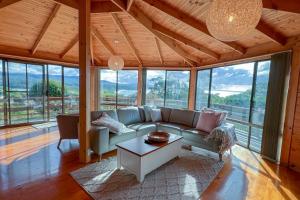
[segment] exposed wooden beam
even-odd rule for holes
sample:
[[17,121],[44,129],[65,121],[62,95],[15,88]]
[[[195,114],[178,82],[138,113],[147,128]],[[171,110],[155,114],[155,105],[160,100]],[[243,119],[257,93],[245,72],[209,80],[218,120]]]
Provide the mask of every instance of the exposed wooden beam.
[[40,43],[45,35],[49,27],[53,21],[53,20],[58,12],[61,6],[60,4],[56,4],[53,10],[47,20],[39,34],[31,50],[32,54],[33,54],[37,51],[38,47],[40,44]]
[[100,42],[111,55],[115,55],[115,53],[111,46],[108,43],[99,32],[96,28],[92,27],[92,33],[97,40],[99,42]]
[[91,14],[91,0],[80,0],[79,3],[79,21],[78,19],[79,25],[79,69],[80,75],[79,80],[80,84],[79,107],[79,141],[80,145],[79,152],[79,157],[81,162],[87,163],[90,161],[89,140],[89,133],[91,121],[90,114],[91,113],[90,104],[91,99],[90,96],[90,52],[90,40],[91,32],[90,34],[91,18],[90,20]]
[[193,48],[213,58],[218,59],[219,59],[220,55],[209,49],[201,45],[196,43],[191,40],[180,35],[162,26],[154,22],[152,28],[159,32],[175,40]]
[[168,46],[171,49],[178,55],[184,59],[188,64],[194,67],[197,66],[198,63],[200,63],[200,60],[196,57],[192,55],[191,55],[181,48],[175,41],[168,37],[156,31],[152,28],[153,23],[151,19],[144,14],[134,5],[132,5],[131,9],[128,13],[142,25],[150,32],[162,42]]
[[91,62],[91,63],[93,67],[95,63],[94,62],[94,55],[93,40],[93,35],[91,35],[90,38],[90,48]]
[[61,58],[64,58],[73,47],[77,44],[78,44],[79,39],[78,36],[79,35],[76,35],[64,50],[60,55]]
[[127,11],[129,11],[134,1],[135,0],[127,0]]
[[22,0],[0,0],[0,9],[13,4],[18,2]]
[[259,31],[269,38],[273,41],[281,45],[285,45],[287,38],[285,38],[282,34],[277,31],[275,31],[273,27],[272,27],[263,20],[260,20],[256,28]]
[[138,61],[140,65],[141,64],[142,66],[142,61],[138,54],[137,50],[134,46],[127,32],[124,27],[121,23],[116,14],[112,13],[111,15],[114,22],[120,31],[125,40],[130,48],[132,52]]
[[263,7],[265,8],[288,12],[297,13],[299,14],[300,12],[300,4],[298,0],[267,0],[263,0]]
[[248,61],[254,57],[256,61],[259,57],[264,58],[269,55],[280,52],[291,50],[294,46],[296,44],[300,41],[300,35],[297,36],[288,38],[287,42],[284,46],[276,44],[277,43],[271,42],[260,45],[248,48],[246,54],[240,55],[239,55],[235,53],[230,53],[222,54],[219,60],[217,61],[213,61],[208,59],[204,59],[201,64],[201,67],[198,68],[209,68],[217,66],[232,64],[240,63],[240,62],[245,60]]
[[110,1],[94,1],[92,2],[91,3],[91,12],[94,13],[103,13],[118,12],[122,12],[122,9],[121,9],[113,3]]
[[[144,0],[142,1],[146,3],[167,14],[189,26],[196,29],[206,35],[210,37],[214,38],[209,32],[206,26],[206,24],[200,21],[177,9],[166,3],[159,0]],[[241,54],[243,54],[246,52],[245,48],[241,46],[235,42],[224,42],[217,40],[221,43]]]
[[126,3],[122,0],[111,0],[112,2],[122,10],[125,11],[127,11],[127,7]]
[[78,0],[52,0],[58,4],[67,6],[72,8],[77,9],[79,8],[79,5]]
[[160,45],[158,40],[155,36],[154,40],[155,38],[155,41],[157,49],[161,64],[163,65],[164,62],[163,61],[162,53]]
[[0,57],[6,58],[23,60],[27,61],[54,64],[70,66],[78,66],[78,64],[76,60],[77,59],[73,60],[62,59],[59,55],[47,52],[42,52],[40,51],[33,55],[31,54],[30,50],[26,49],[21,49],[16,47],[12,47],[0,45]]

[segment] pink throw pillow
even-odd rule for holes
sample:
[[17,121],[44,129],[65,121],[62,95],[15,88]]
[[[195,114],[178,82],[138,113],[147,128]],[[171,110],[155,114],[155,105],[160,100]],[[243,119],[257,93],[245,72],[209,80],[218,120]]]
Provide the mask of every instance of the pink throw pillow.
[[219,125],[220,119],[222,117],[222,113],[216,112],[201,112],[196,126],[196,129],[209,133],[215,128]]

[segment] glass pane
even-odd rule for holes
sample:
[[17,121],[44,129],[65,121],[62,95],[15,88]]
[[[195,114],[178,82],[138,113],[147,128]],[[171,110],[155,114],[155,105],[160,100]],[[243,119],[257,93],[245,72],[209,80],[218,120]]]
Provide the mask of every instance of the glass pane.
[[61,66],[53,65],[48,65],[48,104],[49,114],[50,120],[55,120],[55,118],[57,115],[62,113],[62,68]]
[[138,75],[138,71],[136,70],[120,70],[122,71],[118,71],[118,93],[117,98],[118,107],[125,107],[129,105],[137,105],[137,95]]
[[235,125],[235,130],[238,141],[239,144],[246,147],[248,146],[248,142],[249,130],[250,130],[249,126],[243,124],[230,121],[228,122]]
[[166,107],[179,108],[188,108],[189,85],[190,71],[167,71],[166,92],[166,100],[165,105]]
[[251,130],[250,147],[250,149],[252,149],[258,152],[262,151],[261,150],[262,137],[263,129],[259,128],[252,127]]
[[228,112],[228,117],[238,120],[248,122],[249,120],[249,115],[250,103],[252,87],[253,77],[254,63],[247,63],[243,64],[226,67],[222,67],[213,69],[212,79],[211,100],[211,107],[217,109],[224,110]]
[[166,71],[149,70],[147,71],[146,86],[146,105],[164,106],[165,86],[165,75]]
[[2,60],[0,60],[0,126],[4,125],[4,101],[3,86],[3,69]]
[[198,71],[197,77],[197,81],[196,98],[196,110],[200,110],[204,107],[208,107],[209,92],[210,74],[211,70],[200,70],[202,71]]
[[257,70],[256,87],[254,97],[254,103],[252,111],[252,123],[260,125],[263,125],[264,121],[265,109],[266,103],[266,99],[268,87],[269,78],[270,66],[270,61],[263,61],[265,62],[260,62],[259,61]]
[[67,113],[78,113],[79,111],[79,69],[75,68],[69,68],[65,67],[64,70],[64,112]]
[[10,92],[10,106],[9,115],[10,113],[11,124],[27,123],[27,93],[25,92]]
[[27,91],[26,84],[26,64],[10,62],[8,62],[9,86],[9,91],[22,91],[26,92]]
[[28,95],[29,93],[28,100],[29,120],[31,122],[44,121],[44,93],[45,89],[44,84],[44,78],[43,73],[44,75],[44,69],[42,65],[33,65],[29,64],[27,65],[28,87]]
[[116,104],[116,88],[117,78],[117,74],[115,71],[109,70],[99,70],[99,79],[100,77],[99,86],[100,91],[99,93],[100,97],[99,98],[100,103],[99,108],[102,110],[110,109],[114,109]]

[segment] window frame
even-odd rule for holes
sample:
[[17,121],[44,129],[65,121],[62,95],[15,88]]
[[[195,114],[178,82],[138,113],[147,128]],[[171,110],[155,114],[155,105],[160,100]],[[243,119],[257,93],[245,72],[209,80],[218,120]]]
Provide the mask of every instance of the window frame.
[[[251,94],[249,108],[249,114],[248,119],[247,121],[243,121],[231,118],[226,119],[230,122],[238,123],[249,127],[248,137],[247,141],[247,145],[245,145],[238,143],[239,145],[249,149],[255,152],[260,153],[260,152],[255,149],[251,148],[251,136],[252,128],[264,129],[264,125],[260,125],[258,124],[252,123],[253,112],[254,100],[256,89],[256,82],[258,69],[258,65],[261,61],[262,62],[270,61],[270,67],[271,65],[271,60],[269,59],[260,59],[262,60],[258,60],[247,62],[243,62],[214,67],[203,69],[198,69],[196,75],[196,80],[195,95],[194,100],[195,102],[197,101],[197,97],[198,89],[197,90],[198,82],[198,72],[201,71],[209,70],[210,71],[210,75],[208,99],[207,107],[210,108],[211,106],[211,92],[213,69],[228,67],[236,65],[249,63],[253,62],[254,63],[253,70],[253,76],[252,81]],[[197,103],[194,104],[194,110],[200,111],[197,108]]]
[[[167,86],[167,73],[171,71],[172,72],[189,72],[188,79],[189,77],[188,86],[188,92],[187,103],[187,107],[181,108],[182,109],[188,109],[189,107],[190,92],[191,78],[191,72],[190,68],[189,70],[168,69],[164,70],[158,69],[147,69],[147,74],[149,70],[150,71],[163,71],[164,73],[165,80],[164,81],[164,100],[163,107],[167,106],[166,105]],[[145,89],[147,89],[147,76],[146,74],[146,79],[144,83],[145,83]],[[146,104],[147,100],[147,95],[145,92],[145,104],[143,105],[148,105]]]
[[[137,106],[137,104],[133,105],[129,104],[119,104],[118,101],[118,91],[119,86],[118,82],[119,78],[118,73],[119,73],[118,71],[114,71],[116,75],[115,92],[115,97],[116,99],[114,105],[113,103],[109,103],[103,104],[101,101],[101,94],[100,90],[101,86],[101,70],[111,70],[107,68],[103,69],[98,69],[97,73],[98,73],[97,79],[97,83],[100,87],[98,88],[97,95],[97,105],[99,109],[101,108],[101,105],[108,106],[113,106],[115,110],[121,107],[128,106]],[[121,71],[136,71],[137,73],[137,75],[139,75],[137,69],[124,69]],[[136,84],[137,90],[137,96],[138,94],[138,76],[137,78],[137,86]],[[101,109],[102,110],[107,110],[105,109]],[[111,71],[113,71],[112,69]]]
[[[10,97],[10,92],[16,92],[25,93],[27,101],[28,101],[29,96],[28,77],[28,65],[39,65],[43,67],[43,78],[44,86],[47,90],[48,86],[48,65],[56,65],[61,67],[62,69],[61,77],[62,91],[62,114],[66,114],[64,112],[64,95],[65,97],[64,90],[64,69],[67,68],[72,68],[80,70],[79,69],[79,68],[75,66],[69,66],[53,64],[49,63],[37,62],[32,62],[24,60],[13,59],[5,58],[0,57],[0,62],[2,62],[2,71],[1,75],[3,80],[3,95],[5,99],[4,104],[4,124],[0,126],[1,127],[12,127],[16,126],[29,125],[46,122],[51,121],[50,117],[48,116],[49,111],[49,107],[47,107],[48,102],[47,98],[46,91],[44,91],[43,99],[43,117],[41,120],[37,121],[30,121],[30,116],[28,107],[25,108],[27,114],[25,122],[19,123],[12,123],[11,119],[10,110],[11,106],[10,105],[11,98]],[[9,62],[13,63],[17,63],[24,64],[26,69],[25,75],[26,77],[26,89],[23,91],[18,91],[10,90],[9,87],[10,86],[9,81],[9,73],[8,64]]]

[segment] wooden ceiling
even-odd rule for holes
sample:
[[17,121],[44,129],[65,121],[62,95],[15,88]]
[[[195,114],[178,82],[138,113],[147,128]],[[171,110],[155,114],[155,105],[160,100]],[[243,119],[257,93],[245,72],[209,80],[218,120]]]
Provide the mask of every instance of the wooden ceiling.
[[[91,51],[92,63],[96,66],[106,66],[110,55],[117,54],[124,58],[126,66],[133,66],[158,67],[164,66],[174,67],[201,66],[260,55],[289,49],[300,39],[300,4],[295,0],[263,0],[264,8],[262,17],[255,31],[246,37],[236,42],[221,42],[212,37],[205,24],[206,12],[210,4],[211,0],[113,0],[109,1],[99,0],[94,0],[91,5],[92,13],[91,19],[92,23],[92,46]],[[40,61],[46,61],[70,65],[77,65],[78,61],[78,4],[76,0],[0,0],[0,56]]]

